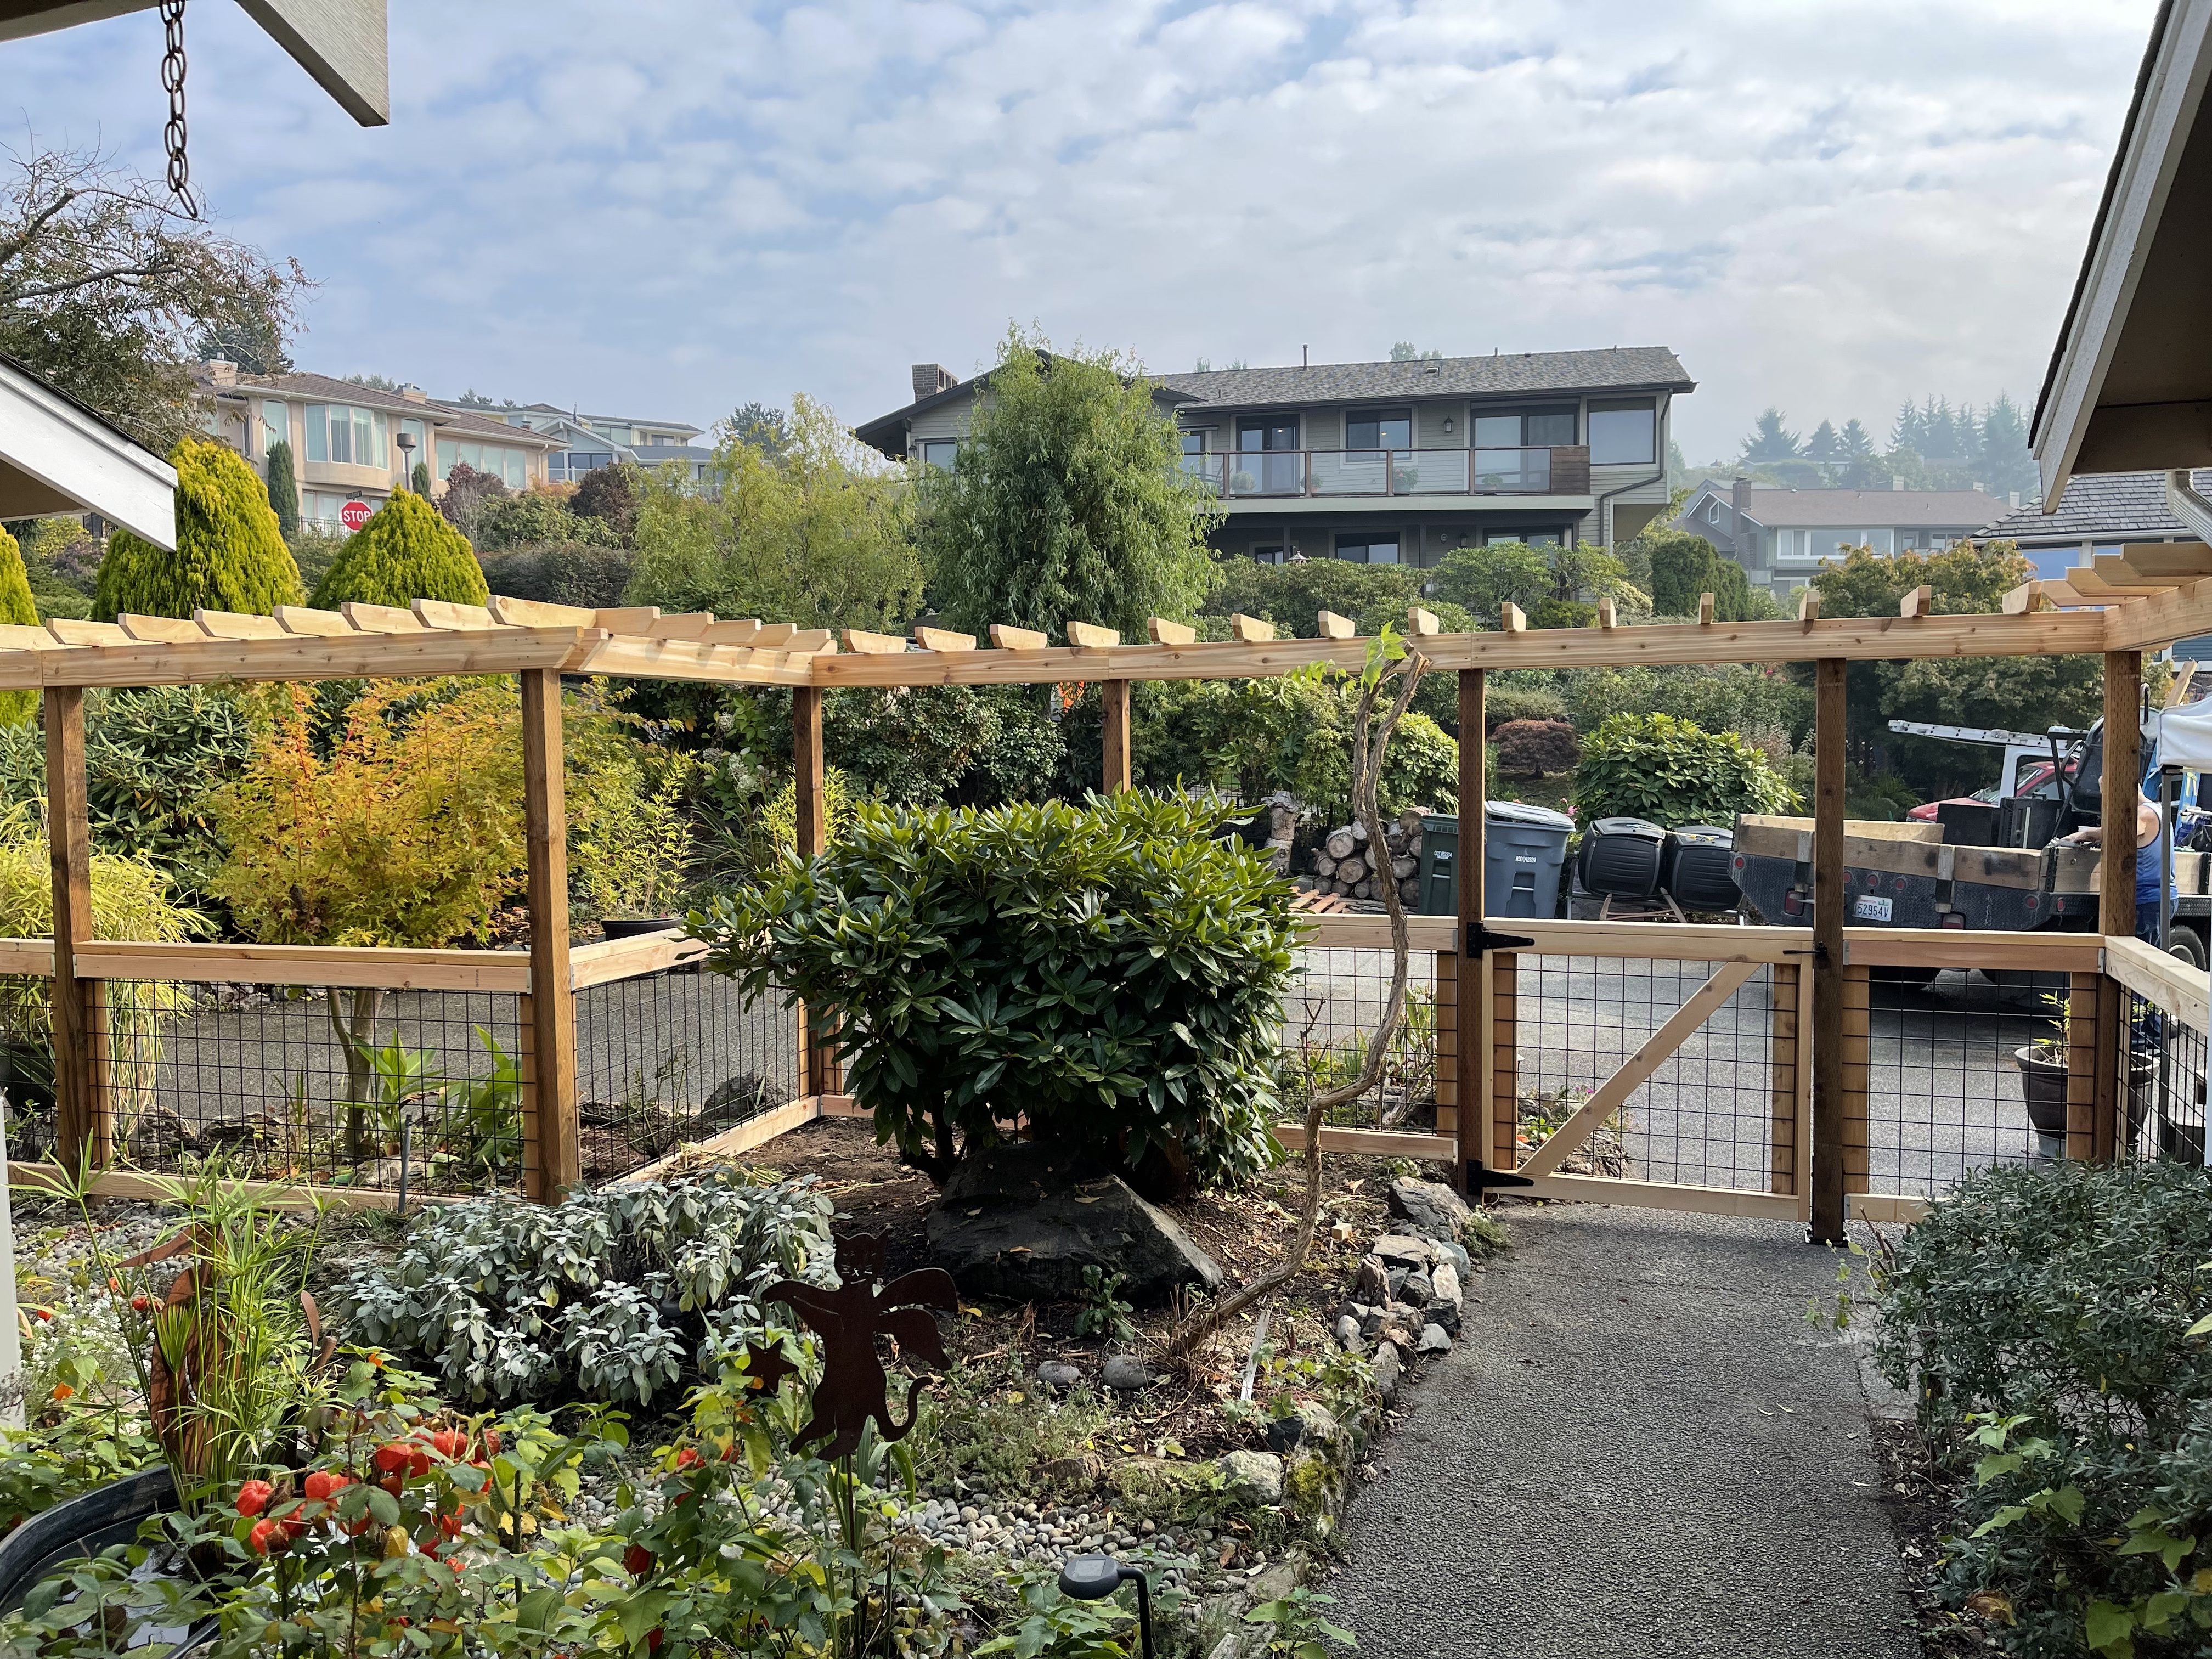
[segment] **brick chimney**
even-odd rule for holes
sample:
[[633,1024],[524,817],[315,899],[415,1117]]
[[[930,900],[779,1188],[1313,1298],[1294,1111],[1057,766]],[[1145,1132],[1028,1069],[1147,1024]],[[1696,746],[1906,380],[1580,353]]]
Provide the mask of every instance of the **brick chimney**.
[[1739,476],[1732,480],[1730,526],[1732,550],[1739,563],[1743,560],[1749,535],[1748,522],[1752,482],[1748,477]]
[[427,404],[427,394],[423,388],[409,382],[399,386],[399,392],[403,398],[411,403],[421,404]]
[[1892,484],[1893,492],[1902,492],[1905,488],[1905,483],[1901,475],[1893,475]]
[[947,368],[935,362],[912,365],[912,384],[915,401],[921,401],[950,389],[957,384],[957,377]]
[[239,365],[233,362],[218,358],[207,360],[204,365],[212,385],[220,387],[230,387],[237,386]]

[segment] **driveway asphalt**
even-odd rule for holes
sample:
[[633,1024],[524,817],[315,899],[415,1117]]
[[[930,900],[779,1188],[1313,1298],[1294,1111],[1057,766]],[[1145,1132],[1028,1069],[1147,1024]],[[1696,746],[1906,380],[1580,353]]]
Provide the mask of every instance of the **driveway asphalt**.
[[1460,1344],[1412,1389],[1404,1425],[1376,1454],[1387,1472],[1356,1499],[1346,1519],[1346,1559],[1328,1587],[1364,1654],[1413,1659],[1915,1659],[1919,1648],[1877,1490],[1866,1401],[1852,1346],[1805,1321],[1808,1300],[1833,1297],[1838,1259],[1790,1224],[1595,1206],[1556,1206],[1504,1210],[1516,1249],[1475,1275]]

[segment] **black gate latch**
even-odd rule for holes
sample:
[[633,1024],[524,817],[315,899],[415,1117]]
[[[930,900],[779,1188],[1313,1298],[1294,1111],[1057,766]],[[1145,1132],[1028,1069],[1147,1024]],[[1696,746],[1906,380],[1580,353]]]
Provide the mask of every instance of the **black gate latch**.
[[1486,923],[1479,923],[1475,927],[1471,943],[1463,946],[1463,954],[1479,957],[1491,951],[1500,950],[1511,951],[1532,948],[1534,942],[1532,939],[1492,932]]
[[1465,1185],[1468,1192],[1474,1193],[1487,1188],[1529,1188],[1534,1184],[1533,1178],[1513,1173],[1487,1170],[1480,1159],[1468,1159],[1465,1170]]

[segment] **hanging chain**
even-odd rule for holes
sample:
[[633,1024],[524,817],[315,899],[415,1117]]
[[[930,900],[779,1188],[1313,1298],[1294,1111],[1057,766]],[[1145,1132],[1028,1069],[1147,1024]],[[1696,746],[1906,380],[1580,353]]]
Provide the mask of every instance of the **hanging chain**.
[[200,205],[191,189],[185,92],[187,64],[182,30],[185,0],[161,0],[160,12],[165,28],[165,50],[161,65],[161,82],[168,95],[168,114],[164,133],[167,158],[167,182],[185,216],[195,219],[201,217]]

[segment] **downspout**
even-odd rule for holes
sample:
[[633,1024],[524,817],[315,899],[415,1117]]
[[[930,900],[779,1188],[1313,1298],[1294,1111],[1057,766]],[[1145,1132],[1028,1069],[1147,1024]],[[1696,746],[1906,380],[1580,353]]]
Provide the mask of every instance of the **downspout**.
[[2192,471],[2182,468],[2167,472],[2165,490],[2165,504],[2168,511],[2205,544],[2212,546],[2212,502],[2195,489]]
[[[1608,504],[1619,495],[1645,486],[1651,483],[1663,481],[1668,475],[1663,461],[1658,471],[1646,477],[1637,479],[1597,495],[1595,499],[1601,530],[1610,532]],[[1610,544],[1609,534],[1607,544]]]

